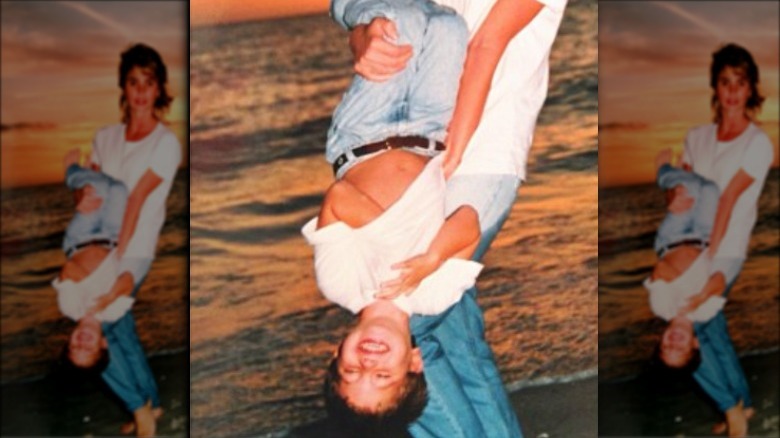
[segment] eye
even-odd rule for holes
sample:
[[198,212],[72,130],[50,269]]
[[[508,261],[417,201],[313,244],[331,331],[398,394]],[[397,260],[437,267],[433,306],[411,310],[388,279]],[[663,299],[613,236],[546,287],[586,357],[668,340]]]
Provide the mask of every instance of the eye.
[[380,379],[384,379],[385,380],[390,378],[391,377],[389,373],[379,373],[375,375],[377,376],[376,377]]
[[353,368],[345,368],[344,370],[343,368],[343,373],[347,375],[353,375],[358,373],[357,369]]

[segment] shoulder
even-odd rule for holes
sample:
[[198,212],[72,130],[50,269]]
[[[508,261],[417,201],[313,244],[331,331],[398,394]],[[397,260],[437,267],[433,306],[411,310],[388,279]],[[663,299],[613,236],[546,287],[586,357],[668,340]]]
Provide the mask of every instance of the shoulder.
[[162,123],[160,123],[158,127],[159,132],[158,137],[158,145],[163,145],[167,147],[174,145],[178,147],[180,144],[175,134],[169,127]]
[[750,140],[747,146],[747,153],[753,156],[760,156],[764,159],[768,160],[771,164],[774,158],[774,147],[772,142],[768,135],[759,127],[754,124],[751,124],[751,128],[755,131]]
[[172,159],[179,159],[182,153],[180,143],[175,133],[166,126],[160,123],[157,134],[157,139],[154,146],[157,156],[161,156],[169,157]]

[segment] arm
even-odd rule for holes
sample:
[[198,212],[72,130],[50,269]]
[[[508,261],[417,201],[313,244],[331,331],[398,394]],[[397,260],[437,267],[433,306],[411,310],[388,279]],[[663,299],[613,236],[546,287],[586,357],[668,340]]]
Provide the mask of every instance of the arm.
[[141,210],[150,193],[164,180],[151,169],[147,169],[146,171],[138,182],[128,198],[127,204],[121,228],[118,239],[117,252],[120,259],[123,255],[135,230]]
[[728,228],[733,208],[740,196],[753,182],[754,178],[747,173],[741,168],[731,180],[724,191],[719,198],[717,210],[710,240],[710,245],[708,249],[709,256],[712,257],[717,253],[720,243]]
[[133,289],[134,281],[132,274],[128,272],[124,272],[119,275],[109,291],[109,292],[97,298],[94,305],[87,310],[87,314],[91,314],[93,315],[102,312],[118,299],[121,296],[129,297]]
[[444,222],[425,253],[393,265],[392,269],[400,269],[401,273],[398,278],[382,283],[380,293],[376,294],[376,298],[392,299],[403,293],[408,294],[415,290],[422,280],[435,271],[449,258],[456,258],[469,259],[480,240],[479,224],[477,214],[472,207],[461,207]]
[[534,0],[497,0],[483,23],[469,44],[455,107],[448,134],[446,155],[444,165],[445,177],[448,178],[459,164],[466,147],[481,119],[495,70],[510,40],[530,23],[544,6]]
[[695,310],[705,302],[712,297],[717,297],[722,295],[726,287],[725,276],[720,272],[716,272],[710,276],[700,292],[699,293],[688,298],[687,305],[678,311],[678,315],[683,315],[694,312]]

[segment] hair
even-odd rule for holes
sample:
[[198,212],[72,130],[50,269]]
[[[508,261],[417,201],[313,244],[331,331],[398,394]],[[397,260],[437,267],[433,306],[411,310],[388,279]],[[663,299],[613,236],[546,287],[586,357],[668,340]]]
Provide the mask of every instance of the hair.
[[107,348],[99,348],[99,355],[95,363],[88,367],[82,367],[73,363],[70,357],[70,347],[69,342],[65,344],[60,357],[59,365],[62,371],[69,375],[80,375],[84,377],[89,377],[99,375],[106,369],[110,361],[109,353]]
[[420,416],[427,403],[427,387],[423,373],[408,372],[400,396],[389,408],[381,412],[376,412],[360,409],[348,402],[339,392],[337,387],[341,379],[338,370],[338,358],[334,358],[330,363],[325,377],[324,386],[325,405],[330,421],[346,436],[367,436],[381,438],[395,438],[406,435],[406,428]]
[[694,347],[688,360],[680,366],[677,367],[668,365],[661,357],[662,351],[660,341],[654,350],[651,364],[665,374],[669,375],[673,374],[684,375],[691,375],[698,369],[701,363],[701,355],[699,347]]
[[743,71],[750,85],[751,93],[746,103],[746,116],[752,120],[757,112],[759,112],[762,104],[765,98],[760,93],[758,89],[759,77],[759,72],[758,67],[749,51],[738,45],[731,43],[722,46],[712,54],[712,62],[710,68],[710,85],[713,91],[711,101],[711,105],[713,112],[713,119],[715,123],[719,123],[722,117],[721,112],[720,103],[717,96],[717,86],[720,73],[727,67],[732,67]]
[[164,113],[168,108],[173,99],[167,91],[167,69],[159,53],[154,49],[144,44],[139,43],[130,47],[121,54],[121,61],[119,67],[119,86],[122,90],[122,94],[120,98],[120,107],[122,110],[122,121],[127,124],[130,116],[128,103],[124,91],[124,87],[126,83],[128,74],[134,67],[138,67],[149,70],[153,75],[157,83],[159,90],[159,95],[154,103],[154,114],[157,119],[161,120]]

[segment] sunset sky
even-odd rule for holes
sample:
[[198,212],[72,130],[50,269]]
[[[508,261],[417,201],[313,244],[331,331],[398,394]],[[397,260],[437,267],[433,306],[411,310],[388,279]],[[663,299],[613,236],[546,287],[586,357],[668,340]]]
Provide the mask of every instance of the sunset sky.
[[1,1],[0,6],[2,14],[1,59],[2,187],[48,183],[62,180],[61,158],[67,150],[76,147],[89,152],[94,131],[103,125],[120,122],[118,76],[119,54],[133,43],[143,42],[158,50],[167,66],[169,78],[168,88],[175,98],[167,118],[182,144],[186,144],[187,75],[186,2],[171,2],[84,2],[50,1],[23,2]]
[[327,11],[329,0],[270,0],[256,1],[234,0],[217,1],[209,0],[190,0],[190,19],[193,26],[245,21],[280,17],[285,16],[323,12]]
[[599,185],[606,186],[645,182],[653,180],[653,158],[660,149],[672,147],[681,152],[685,133],[690,127],[711,122],[709,101],[711,95],[708,74],[711,55],[722,43],[733,42],[750,50],[760,68],[760,89],[767,98],[758,118],[774,143],[776,152],[774,165],[778,164],[778,74],[780,64],[778,42],[780,25],[778,21],[780,2],[666,2],[643,1],[639,2],[599,2]]

